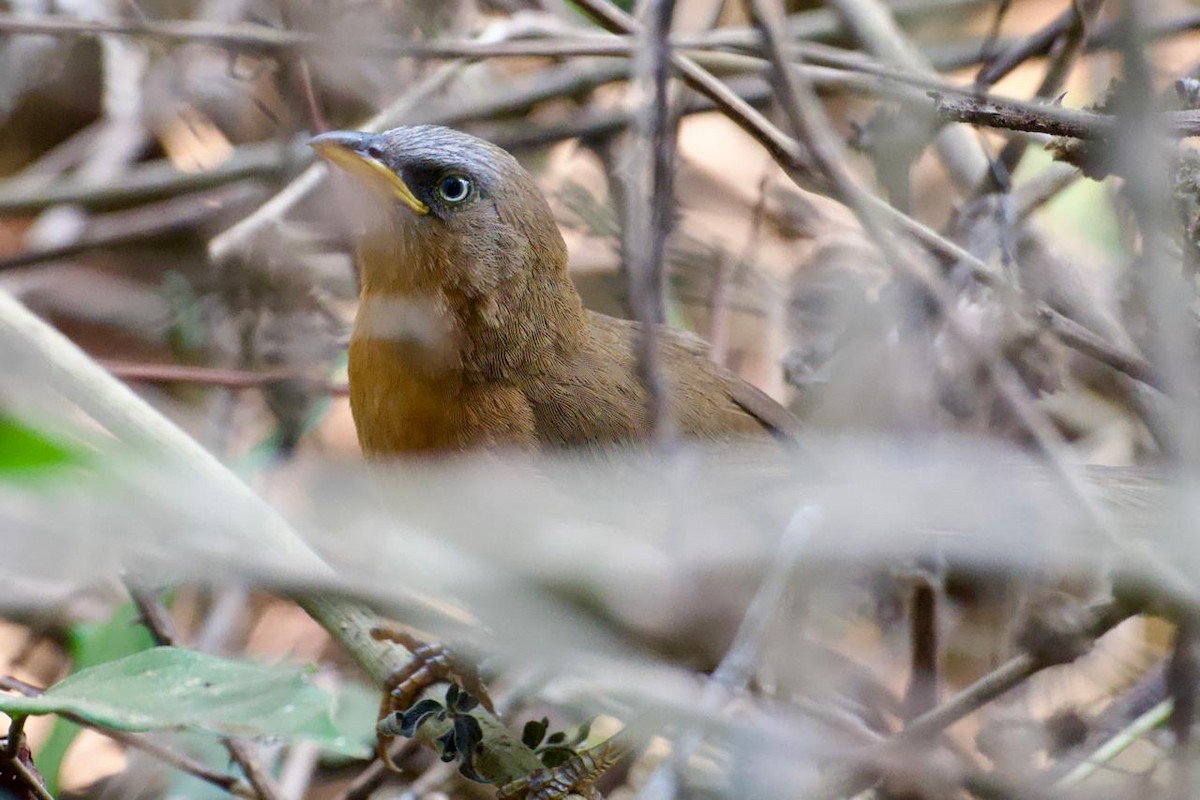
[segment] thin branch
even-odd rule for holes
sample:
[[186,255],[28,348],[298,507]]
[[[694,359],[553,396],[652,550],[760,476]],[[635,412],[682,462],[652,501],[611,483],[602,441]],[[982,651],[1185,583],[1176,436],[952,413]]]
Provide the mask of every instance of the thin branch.
[[[1081,55],[1092,25],[1105,0],[1073,0],[1070,10],[1070,23],[1056,39],[1057,45],[1034,97],[1043,100],[1052,100],[1058,94],[1072,67]],[[977,189],[976,197],[1011,184],[1011,177],[1027,148],[1029,142],[1023,138],[1012,138],[1004,146],[1000,154]]]
[[[1009,44],[1004,52],[990,62],[981,70],[976,82],[983,86],[989,86],[1004,78],[1028,59],[1047,54],[1056,40],[1071,26],[1074,9],[1067,9],[1048,25],[1028,37]],[[1193,10],[1174,17],[1149,21],[1144,28],[1145,41],[1149,42],[1190,32],[1200,27],[1200,10]],[[1121,36],[1120,20],[1112,20],[1088,37],[1084,46],[1084,52],[1090,53],[1119,46]],[[960,68],[968,65],[959,61],[945,64],[944,69]]]
[[[830,0],[831,7],[835,9],[852,36],[879,59],[892,67],[901,67],[912,73],[938,77],[921,51],[900,26],[889,6],[878,0]],[[973,190],[987,169],[987,157],[972,132],[956,126],[938,132],[934,143],[936,151],[950,176],[951,182],[960,192],[967,193]]]
[[988,60],[982,68],[976,78],[976,84],[981,87],[991,86],[1006,76],[1023,63],[1031,58],[1047,53],[1056,41],[1070,30],[1078,18],[1074,4],[1044,27],[1022,39],[1009,45],[998,55]]
[[[1019,685],[1040,671],[1061,664],[1057,661],[1041,659],[1024,652],[978,680],[941,705],[913,719],[902,731],[883,742],[863,749],[854,759],[859,765],[833,775],[806,796],[818,800],[851,797],[869,788],[877,781],[879,769],[886,767],[895,755],[905,752],[905,748],[930,738]],[[1094,641],[1130,616],[1129,612],[1111,603],[1095,610],[1085,632]]]
[[235,184],[149,204],[133,209],[94,215],[88,222],[84,233],[77,240],[65,245],[39,248],[0,258],[0,272],[7,270],[63,259],[89,251],[131,243],[189,228],[221,214],[226,214],[262,197],[263,187],[246,184]]
[[1102,363],[1131,378],[1160,390],[1165,388],[1161,377],[1151,364],[1139,355],[1123,352],[1084,326],[1065,316],[1045,304],[1039,304],[1034,311],[1039,323],[1067,346]]
[[800,75],[794,75],[784,66],[787,62],[778,21],[782,14],[779,0],[752,0],[757,22],[763,27],[764,37],[775,54],[777,80],[784,91],[781,99],[790,119],[816,159],[823,174],[855,212],[864,228],[872,235],[892,267],[924,289],[937,308],[948,330],[987,373],[998,393],[1044,455],[1058,479],[1091,524],[1124,553],[1145,563],[1169,591],[1187,593],[1189,584],[1176,566],[1157,557],[1142,544],[1125,541],[1115,533],[1109,514],[1089,492],[1077,465],[1067,457],[1065,442],[1043,409],[1035,405],[1028,389],[1014,367],[995,350],[981,346],[973,332],[952,312],[953,300],[940,275],[930,273],[899,248],[888,247],[887,230],[874,215],[888,211],[887,223],[909,219],[860,187],[846,166],[842,147],[818,99]]
[[[248,54],[273,55],[292,50],[321,54],[337,48],[339,57],[345,57],[336,36],[303,31],[283,30],[262,25],[243,23],[229,24],[192,20],[123,19],[118,21],[97,21],[62,15],[30,16],[0,12],[0,33],[15,35],[96,36],[100,35],[140,37],[184,44],[206,44]],[[584,55],[623,55],[636,43],[617,43],[618,52],[613,51],[613,44],[598,36],[591,42],[574,30],[564,43],[554,40],[527,40],[514,42],[445,41],[423,42],[391,36],[359,37],[354,43],[354,53],[361,57],[393,56],[436,59]],[[822,9],[794,15],[787,23],[792,37],[813,40],[829,39],[842,33],[835,15]],[[754,45],[746,28],[726,28],[709,34],[682,36],[672,42],[672,47],[685,46],[699,49]],[[896,13],[909,16],[956,6],[966,8],[983,4],[985,0],[910,0],[896,4]]]
[[[1130,274],[1146,304],[1146,310],[1154,324],[1149,327],[1149,346],[1171,399],[1172,454],[1190,470],[1200,463],[1200,406],[1194,401],[1200,391],[1200,346],[1194,337],[1195,321],[1192,306],[1197,294],[1189,276],[1182,272],[1165,224],[1167,220],[1178,220],[1179,211],[1172,187],[1178,148],[1164,141],[1166,125],[1162,115],[1156,113],[1156,67],[1149,60],[1143,32],[1144,5],[1128,0],[1119,3],[1121,27],[1122,99],[1119,109],[1119,131],[1110,145],[1111,155],[1124,179],[1122,193],[1135,218],[1142,243],[1137,268]],[[1176,580],[1176,565],[1168,563],[1162,566]],[[1171,583],[1170,592],[1187,587]]]
[[1197,643],[1195,637],[1195,623],[1193,619],[1184,619],[1177,622],[1174,642],[1165,675],[1172,704],[1169,726],[1173,734],[1171,790],[1176,800],[1185,800],[1192,796],[1192,754],[1193,730],[1196,720],[1198,693],[1200,689],[1200,662],[1197,657]]
[[101,359],[97,361],[116,376],[130,382],[167,383],[187,383],[233,389],[259,388],[283,381],[301,381],[306,383],[314,390],[337,396],[348,395],[348,386],[314,379],[310,376],[288,371],[251,371],[186,365],[137,363]]
[[[362,772],[351,781],[341,793],[335,796],[332,800],[368,800],[383,784],[392,773],[383,759],[375,758]],[[392,743],[388,755],[388,761],[398,764],[401,759],[415,753],[419,748],[419,742],[414,739],[401,739]]]
[[[763,146],[785,173],[802,188],[828,191],[830,187],[813,187],[814,176],[797,142],[772,123],[760,112],[742,99],[724,83],[691,59],[675,52],[673,62],[688,84],[712,100],[718,108]],[[921,243],[966,268],[975,280],[997,289],[1004,289],[988,266],[975,256],[918,220],[912,218],[872,195],[866,194],[861,200],[874,212],[893,223]],[[623,32],[639,32],[642,26],[615,6],[602,0],[578,0],[579,4],[614,29]]]
[[1133,745],[1144,739],[1170,719],[1173,704],[1168,698],[1144,712],[1092,753],[1077,766],[1056,783],[1057,788],[1069,788],[1077,785],[1098,771],[1104,769],[1119,755]]
[[[545,124],[537,124],[527,120],[499,122],[477,126],[473,129],[476,134],[510,151],[530,150],[572,139],[595,139],[610,136],[628,129],[633,123],[637,112],[628,108],[613,108],[600,110],[585,110],[558,121]],[[752,106],[761,107],[769,101],[771,93],[765,81],[756,76],[729,80],[730,88]],[[687,99],[678,112],[681,118],[711,112],[717,108],[709,99],[692,97]]]
[[637,344],[636,363],[638,376],[645,393],[645,404],[652,437],[658,442],[670,442],[675,434],[669,403],[669,391],[658,348],[658,327],[665,322],[665,268],[666,242],[671,226],[674,207],[673,182],[676,128],[670,114],[669,80],[671,71],[671,51],[669,37],[675,6],[674,0],[656,0],[648,7],[651,21],[644,34],[646,39],[640,56],[635,63],[638,74],[631,87],[635,100],[643,103],[642,109],[634,115],[632,153],[637,162],[629,174],[626,196],[630,213],[626,222],[633,228],[625,239],[627,246],[624,255],[635,317],[642,324]]
[[940,691],[937,604],[937,594],[931,580],[921,575],[915,580],[911,595],[909,616],[910,622],[910,677],[904,700],[906,719],[912,719],[935,708]]
[[[733,640],[702,691],[696,712],[715,714],[750,683],[753,678],[772,627],[778,616],[799,558],[824,523],[823,514],[817,506],[803,505],[794,511],[781,536],[773,559],[743,615]],[[677,774],[702,741],[700,731],[686,730],[680,734],[669,759],[664,760],[645,781],[637,800],[659,800],[676,797]]]
[[275,143],[245,145],[238,147],[230,158],[215,168],[201,172],[183,172],[164,160],[151,162],[132,169],[118,178],[101,182],[77,179],[61,179],[50,183],[37,179],[14,179],[0,183],[0,214],[22,214],[65,203],[92,206],[126,204],[202,190],[244,179],[273,178],[287,168],[301,165],[311,159],[310,149],[298,142],[281,146]]
[[[141,36],[185,43],[206,43],[239,52],[272,54],[287,50],[312,51],[317,55],[338,44],[331,37],[305,32],[279,30],[261,25],[243,24],[229,25],[185,20],[96,22],[51,14],[34,18],[0,13],[0,33],[77,36],[121,35]],[[386,37],[356,41],[354,53],[362,57],[392,56],[431,59],[464,59],[592,56],[597,57],[627,57],[637,50],[635,38],[582,34],[573,30],[565,35],[509,41],[446,40],[426,42]],[[728,27],[709,32],[671,37],[671,48],[695,52],[734,48],[755,53],[760,49],[754,32],[748,28]],[[842,33],[842,25],[830,11],[821,9],[791,16],[788,21],[788,34],[799,48],[814,41],[827,40]],[[1148,35],[1157,39],[1200,28],[1200,11],[1172,19],[1156,21],[1148,27]],[[982,0],[962,0],[956,3],[898,3],[888,8],[898,16],[920,13],[921,9],[941,5],[969,7],[982,4]],[[947,72],[979,61],[978,46],[967,45],[964,52],[970,55],[936,59],[938,68]],[[1116,43],[1112,24],[1087,41],[1087,51],[1110,47]],[[1053,36],[1043,47],[1030,55],[1039,55],[1050,47]],[[847,51],[846,57],[864,60],[865,56]]]
[[[1117,116],[1086,111],[1073,110],[1053,105],[1036,105],[1001,99],[996,97],[972,98],[965,96],[944,96],[939,93],[931,93],[934,103],[934,110],[945,119],[996,128],[1088,140],[1110,140],[1119,133],[1120,121]],[[1189,110],[1152,114],[1154,130],[1175,138],[1185,138],[1200,135],[1200,111]]]

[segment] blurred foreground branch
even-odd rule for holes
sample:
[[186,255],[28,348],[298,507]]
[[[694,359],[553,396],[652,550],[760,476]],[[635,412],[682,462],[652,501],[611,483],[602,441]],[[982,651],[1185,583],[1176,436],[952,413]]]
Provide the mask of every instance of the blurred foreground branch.
[[[166,453],[201,483],[216,490],[228,505],[230,517],[242,523],[243,546],[273,555],[281,576],[311,577],[333,574],[330,568],[270,506],[260,499],[209,452],[105,370],[59,332],[33,314],[9,294],[0,292],[0,351],[23,362],[42,365],[45,382],[130,446]],[[338,641],[375,682],[381,684],[412,659],[405,650],[372,638],[371,631],[384,624],[378,614],[357,601],[314,594],[297,599],[299,604]],[[519,780],[542,766],[534,753],[511,734],[497,718],[481,709],[474,713],[481,726],[489,757],[477,759],[483,773],[498,784]]]

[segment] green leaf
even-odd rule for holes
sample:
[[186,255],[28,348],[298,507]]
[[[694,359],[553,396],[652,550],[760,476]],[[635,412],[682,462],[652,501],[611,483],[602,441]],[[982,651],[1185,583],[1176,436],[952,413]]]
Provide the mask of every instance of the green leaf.
[[[93,666],[115,660],[154,647],[154,639],[144,625],[140,624],[140,616],[133,603],[128,602],[117,607],[106,621],[94,622],[82,622],[71,626],[67,637],[69,653],[74,670],[78,672]],[[80,725],[59,717],[54,723],[50,735],[37,751],[37,763],[52,794],[58,794],[58,782],[61,766],[70,747],[81,730]]]
[[333,697],[308,681],[304,670],[234,661],[180,648],[159,647],[75,673],[37,697],[0,696],[0,712],[23,714],[70,712],[100,726],[119,730],[136,731],[184,727],[237,736],[270,735],[314,740],[330,750],[353,755],[366,755],[364,745],[341,734],[332,721]]
[[68,446],[59,442],[5,414],[0,413],[0,477],[18,477],[39,474],[58,468],[75,465],[83,461],[83,451]]
[[[348,739],[359,742],[361,748],[361,752],[349,753],[340,749],[336,755],[362,758],[366,753],[367,757],[374,753],[376,720],[380,702],[380,690],[376,687],[353,681],[341,681],[337,688],[336,706],[334,711],[333,720],[336,727]],[[323,761],[335,764],[339,763],[337,759],[331,757],[333,753],[327,752]]]

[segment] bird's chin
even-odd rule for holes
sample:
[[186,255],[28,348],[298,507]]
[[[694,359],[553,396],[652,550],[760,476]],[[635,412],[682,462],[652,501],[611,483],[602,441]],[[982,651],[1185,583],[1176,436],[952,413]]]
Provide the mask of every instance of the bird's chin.
[[355,223],[356,232],[373,237],[383,236],[403,238],[410,238],[422,219],[384,189],[375,187],[361,187],[346,199],[342,212],[345,217]]

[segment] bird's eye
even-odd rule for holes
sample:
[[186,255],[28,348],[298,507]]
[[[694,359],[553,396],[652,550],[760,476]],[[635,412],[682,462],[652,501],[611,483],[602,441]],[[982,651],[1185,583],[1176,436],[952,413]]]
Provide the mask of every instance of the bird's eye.
[[468,199],[472,190],[471,180],[461,175],[450,175],[442,178],[438,188],[439,193],[443,200],[451,204],[459,204]]
[[383,157],[382,151],[379,147],[375,146],[371,146],[367,148],[367,154],[373,159],[382,161]]

